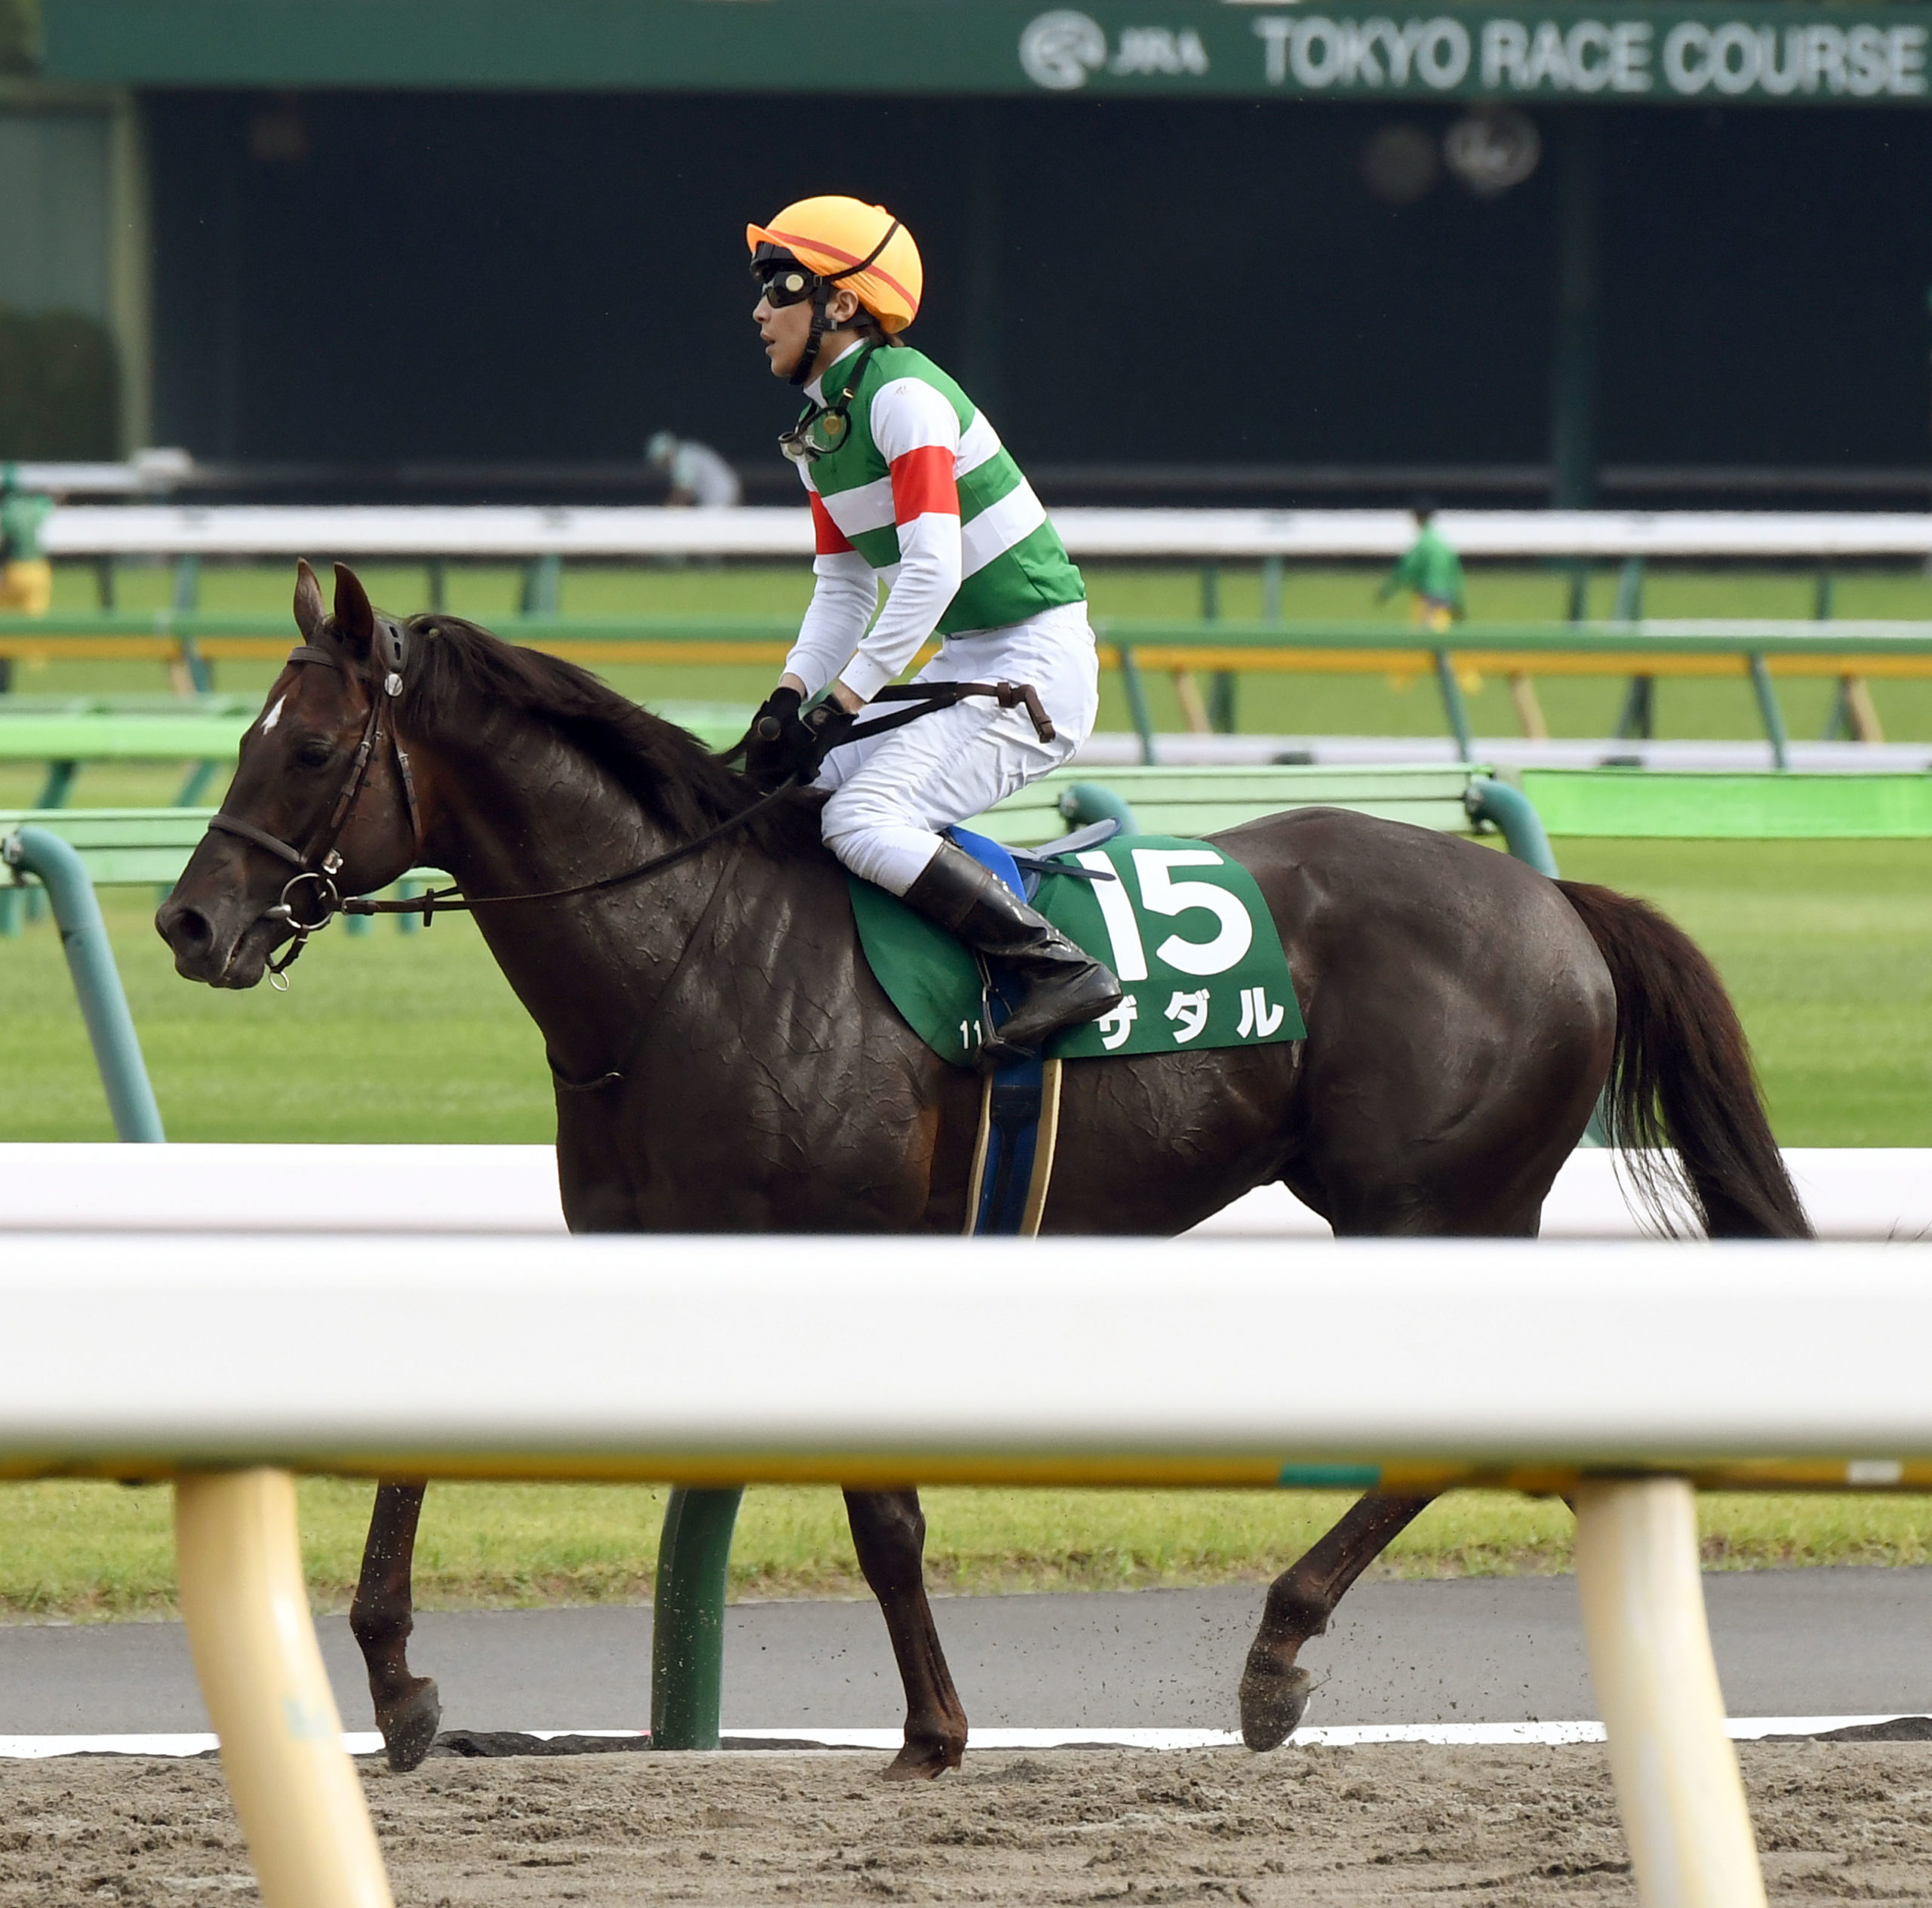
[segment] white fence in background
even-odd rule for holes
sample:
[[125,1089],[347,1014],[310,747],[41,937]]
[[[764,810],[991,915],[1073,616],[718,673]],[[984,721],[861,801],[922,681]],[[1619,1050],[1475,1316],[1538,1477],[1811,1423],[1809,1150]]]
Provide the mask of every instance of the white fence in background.
[[[149,556],[519,559],[553,554],[568,559],[639,559],[691,555],[792,559],[808,558],[814,547],[809,515],[801,506],[712,509],[635,506],[72,505],[56,510],[43,535],[52,557]],[[1923,559],[1932,555],[1932,514],[1897,512],[1444,511],[1437,522],[1466,559],[1531,560],[1554,558],[1805,560]],[[1399,510],[1071,508],[1051,512],[1072,553],[1078,559],[1387,561],[1407,548],[1415,533],[1409,514]]]
[[[563,1233],[553,1149],[548,1146],[172,1145],[160,1147],[75,1143],[0,1143],[0,1230],[220,1230],[278,1228],[296,1231]],[[1820,1234],[1841,1239],[1915,1239],[1932,1233],[1932,1149],[1789,1149],[1785,1156]],[[1644,1229],[1626,1199],[1611,1152],[1586,1149],[1566,1162],[1544,1210],[1545,1239],[1635,1238]],[[1196,1237],[1328,1238],[1327,1225],[1278,1184],[1253,1192],[1194,1229]]]

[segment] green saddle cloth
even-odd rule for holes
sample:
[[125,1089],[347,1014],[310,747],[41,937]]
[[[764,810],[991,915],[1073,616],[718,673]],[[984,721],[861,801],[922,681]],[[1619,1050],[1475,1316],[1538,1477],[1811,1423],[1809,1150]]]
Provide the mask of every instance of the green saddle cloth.
[[[1279,935],[1252,875],[1202,841],[1154,836],[1120,836],[1074,858],[1087,869],[1114,872],[1113,882],[1046,876],[1033,905],[1075,943],[1101,960],[1121,979],[1124,999],[1109,1015],[1058,1036],[1047,1050],[1052,1058],[1091,1058],[1293,1042],[1306,1036]],[[907,1023],[945,1060],[971,1066],[985,1032],[982,978],[977,958],[955,938],[875,885],[848,876],[854,915],[869,965]]]

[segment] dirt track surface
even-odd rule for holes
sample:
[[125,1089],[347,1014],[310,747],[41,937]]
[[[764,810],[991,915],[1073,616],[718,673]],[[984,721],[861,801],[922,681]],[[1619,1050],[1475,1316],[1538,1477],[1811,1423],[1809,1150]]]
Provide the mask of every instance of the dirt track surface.
[[[1405,1745],[1277,1753],[1071,1752],[971,1756],[964,1775],[911,1790],[881,1783],[879,1757],[825,1753],[657,1757],[646,1754],[485,1762],[436,1760],[408,1777],[369,1770],[365,1783],[402,1908],[547,1908],[550,1903],[1301,1903],[1635,1902],[1601,1749],[1446,1749]],[[257,1899],[238,1832],[214,1762],[69,1759],[0,1765],[0,1903],[182,1908]],[[1741,1753],[1774,1901],[1921,1901],[1932,1895],[1932,1744],[1747,1744]]]

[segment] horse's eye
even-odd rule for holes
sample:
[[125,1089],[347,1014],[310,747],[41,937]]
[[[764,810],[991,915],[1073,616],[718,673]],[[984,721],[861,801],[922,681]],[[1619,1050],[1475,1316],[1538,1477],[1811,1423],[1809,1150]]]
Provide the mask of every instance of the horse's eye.
[[333,760],[335,752],[333,744],[326,739],[318,737],[309,738],[302,743],[297,752],[296,760],[300,766],[309,768],[325,768]]

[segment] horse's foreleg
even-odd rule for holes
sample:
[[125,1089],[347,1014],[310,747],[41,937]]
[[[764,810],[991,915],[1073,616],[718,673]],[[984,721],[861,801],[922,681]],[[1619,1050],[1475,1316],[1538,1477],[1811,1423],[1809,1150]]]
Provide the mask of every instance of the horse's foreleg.
[[426,1487],[423,1484],[384,1482],[378,1486],[357,1589],[350,1613],[350,1626],[364,1654],[376,1718],[392,1769],[407,1771],[420,1765],[432,1745],[441,1716],[435,1682],[411,1675],[407,1661],[407,1644],[413,1627],[411,1578],[413,1548]]
[[1332,1529],[1271,1585],[1259,1631],[1247,1657],[1239,1691],[1243,1738],[1250,1750],[1269,1751],[1286,1740],[1300,1722],[1309,1697],[1312,1679],[1296,1660],[1300,1647],[1310,1637],[1322,1634],[1337,1602],[1366,1568],[1392,1540],[1432,1500],[1430,1497],[1369,1494],[1359,1500]]
[[932,1779],[960,1765],[968,1736],[968,1720],[945,1661],[923,1583],[922,1559],[925,1524],[915,1490],[890,1492],[846,1491],[844,1496],[855,1547],[865,1578],[881,1605],[905,1690],[907,1705],[904,1746],[886,1772],[888,1780]]

